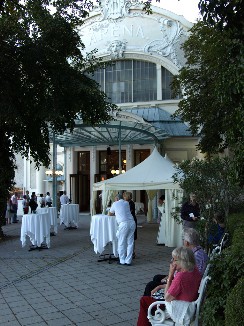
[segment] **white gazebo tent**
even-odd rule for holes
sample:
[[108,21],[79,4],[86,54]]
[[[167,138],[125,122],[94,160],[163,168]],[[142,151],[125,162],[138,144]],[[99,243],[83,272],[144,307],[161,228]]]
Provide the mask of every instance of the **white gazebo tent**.
[[149,222],[152,220],[152,201],[159,190],[164,189],[165,191],[165,209],[160,226],[158,237],[158,244],[163,243],[169,247],[180,246],[182,245],[182,227],[176,222],[172,216],[172,214],[179,205],[179,203],[182,197],[182,191],[178,184],[174,183],[172,177],[175,172],[175,169],[173,163],[161,156],[156,148],[155,148],[149,157],[139,164],[125,173],[113,178],[96,183],[93,185],[92,206],[92,216],[95,212],[95,207],[96,191],[102,191],[102,200],[103,212],[104,214],[111,198],[113,202],[114,197],[118,191],[124,190],[128,191],[137,190],[146,190],[148,197],[148,211],[147,218]]

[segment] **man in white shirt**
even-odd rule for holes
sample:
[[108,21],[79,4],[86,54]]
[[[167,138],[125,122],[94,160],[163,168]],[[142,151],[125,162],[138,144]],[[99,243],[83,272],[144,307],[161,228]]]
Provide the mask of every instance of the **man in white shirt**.
[[60,197],[60,201],[61,205],[68,204],[69,202],[69,198],[66,193],[66,191],[64,191],[62,196]]
[[47,206],[50,207],[52,206],[52,200],[49,192],[46,193],[45,201]]
[[118,239],[118,244],[119,264],[124,265],[131,266],[132,257],[133,253],[134,241],[135,224],[134,219],[130,211],[129,203],[122,199],[122,195],[118,194],[115,198],[115,202],[112,205],[108,214],[116,216],[116,220],[118,224],[118,230],[116,234]]

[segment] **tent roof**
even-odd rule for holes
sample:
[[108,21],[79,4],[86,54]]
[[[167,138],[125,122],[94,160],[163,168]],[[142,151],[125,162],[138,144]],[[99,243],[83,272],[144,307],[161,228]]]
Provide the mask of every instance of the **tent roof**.
[[110,179],[105,180],[101,182],[95,183],[93,186],[93,190],[147,190],[166,189],[170,189],[179,188],[178,184],[174,184],[172,176],[176,171],[173,165],[173,163],[161,156],[155,146],[155,148],[149,157],[139,164],[125,173]]

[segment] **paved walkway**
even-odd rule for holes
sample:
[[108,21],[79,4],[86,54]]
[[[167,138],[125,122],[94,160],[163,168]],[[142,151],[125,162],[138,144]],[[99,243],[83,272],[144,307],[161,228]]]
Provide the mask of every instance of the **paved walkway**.
[[94,253],[89,234],[90,215],[80,215],[79,228],[75,230],[65,230],[63,225],[59,226],[57,236],[51,237],[51,248],[40,251],[36,250],[29,252],[29,246],[22,248],[20,240],[21,216],[19,223],[5,226],[3,231],[7,236],[7,240],[0,243],[0,325],[9,326],[41,325],[60,326],[78,325],[91,326],[111,325],[128,326],[136,326],[139,307],[139,299],[143,292],[145,283],[158,273],[167,273],[172,249],[156,245],[158,225],[145,223],[145,216],[139,216],[138,240],[136,242],[136,258],[131,266],[120,266],[114,261],[110,264],[106,261],[98,262],[98,256]]

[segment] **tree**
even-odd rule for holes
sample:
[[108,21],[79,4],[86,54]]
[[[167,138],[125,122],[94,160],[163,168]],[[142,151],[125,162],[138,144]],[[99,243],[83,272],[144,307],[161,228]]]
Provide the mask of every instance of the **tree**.
[[[242,179],[244,175],[243,165],[244,153],[244,100],[243,96],[244,88],[244,71],[243,58],[244,46],[243,42],[244,36],[244,6],[242,0],[199,0],[199,8],[204,20],[198,22],[192,27],[190,36],[183,46],[187,61],[186,66],[181,69],[173,84],[174,89],[177,93],[183,91],[184,96],[179,105],[179,109],[175,112],[175,116],[179,116],[185,121],[189,122],[190,129],[194,135],[200,135],[201,137],[198,148],[205,153],[212,154],[221,152],[228,147],[234,155],[232,157],[235,169]],[[244,179],[241,180],[242,184]]]
[[223,211],[227,219],[231,209],[240,208],[241,199],[244,194],[243,190],[240,186],[236,173],[233,173],[232,160],[227,157],[222,158],[216,157],[209,160],[193,159],[192,161],[188,160],[181,162],[176,168],[177,171],[173,177],[175,182],[178,183],[188,196],[192,192],[196,194],[198,202],[200,206],[202,219],[198,224],[200,228],[199,230],[205,242],[205,246],[207,249],[207,242],[209,231],[213,223],[214,212]]
[[100,91],[96,82],[88,77],[86,73],[94,70],[96,62],[93,52],[86,56],[83,55],[84,46],[77,31],[77,27],[88,14],[90,3],[76,0],[5,0],[0,2],[0,107],[1,111],[0,120],[0,184],[0,228],[4,222],[4,209],[7,194],[13,185],[15,162],[15,153],[20,153],[24,157],[31,156],[38,168],[42,163],[45,167],[49,165],[49,135],[51,131],[61,133],[68,129],[72,132],[77,118],[82,117],[84,123],[93,124],[110,121],[110,112],[116,107],[107,101],[106,95]]

